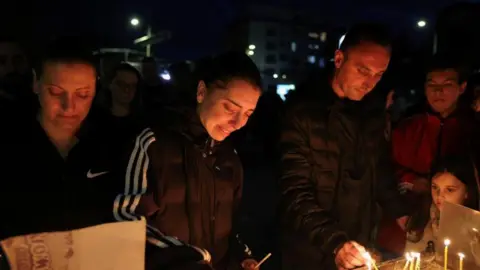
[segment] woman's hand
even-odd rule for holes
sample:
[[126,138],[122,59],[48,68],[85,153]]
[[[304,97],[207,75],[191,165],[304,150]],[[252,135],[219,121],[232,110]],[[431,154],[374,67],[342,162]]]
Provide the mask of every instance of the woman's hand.
[[256,260],[252,259],[247,259],[243,261],[241,265],[244,270],[249,270],[260,269],[255,267],[259,264],[258,263]]

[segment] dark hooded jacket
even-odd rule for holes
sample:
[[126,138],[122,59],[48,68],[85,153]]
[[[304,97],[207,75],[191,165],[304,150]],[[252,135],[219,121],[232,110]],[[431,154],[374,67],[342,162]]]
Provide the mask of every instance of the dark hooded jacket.
[[143,131],[137,138],[137,143],[132,149],[132,157],[137,153],[141,153],[139,157],[144,170],[139,169],[137,160],[131,159],[131,164],[127,167],[126,176],[148,183],[146,195],[141,198],[137,209],[137,213],[146,217],[149,224],[165,234],[175,236],[179,239],[193,245],[207,249],[211,253],[215,269],[234,269],[239,267],[242,260],[248,256],[244,251],[245,247],[240,245],[233,228],[235,215],[242,193],[243,171],[239,158],[231,145],[227,142],[217,142],[210,138],[194,109],[190,107],[168,108],[161,112],[158,120]]
[[281,240],[284,269],[336,269],[334,262],[334,251],[350,239],[367,246],[373,243],[374,229],[378,219],[377,203],[394,216],[399,217],[405,214],[395,185],[392,165],[389,158],[389,148],[384,136],[385,122],[385,115],[382,107],[376,108],[366,101],[358,102],[338,99],[329,85],[325,85],[320,95],[313,95],[306,100],[300,100],[289,106],[280,141],[281,161],[280,187],[282,192],[281,209],[283,222]]

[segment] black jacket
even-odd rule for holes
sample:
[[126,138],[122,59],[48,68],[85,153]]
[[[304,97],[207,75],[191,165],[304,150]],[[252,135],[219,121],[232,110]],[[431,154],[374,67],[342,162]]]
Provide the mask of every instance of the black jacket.
[[[116,147],[105,141],[98,141],[93,138],[80,138],[78,143],[70,152],[66,159],[62,158],[39,123],[32,115],[9,119],[1,119],[2,131],[0,135],[1,162],[0,169],[0,212],[5,216],[0,221],[0,239],[34,233],[72,230],[119,220],[135,220],[141,217],[133,215],[134,208],[125,209],[119,216],[117,211],[127,199],[139,199],[142,190],[131,188],[125,183],[116,181],[114,168],[120,161],[110,149]],[[166,266],[176,266],[191,262],[208,260],[209,255],[203,250],[191,247],[167,236],[149,231],[147,269],[170,269]],[[9,115],[18,115],[13,111],[9,111]]]
[[283,129],[280,142],[280,149],[282,156],[280,187],[282,192],[281,207],[283,215],[282,245],[285,269],[334,269],[334,250],[348,240],[355,240],[366,246],[372,242],[372,232],[377,220],[377,202],[393,215],[398,217],[404,214],[396,189],[384,134],[385,117],[383,113],[362,102],[353,102],[337,98],[330,87],[325,87],[323,95],[318,98],[311,97],[308,101],[299,102],[290,108]]
[[209,137],[194,109],[184,107],[178,109],[167,109],[162,112],[157,122],[144,130],[137,138],[125,173],[126,179],[133,179],[134,183],[146,183],[146,196],[142,197],[136,213],[146,216],[149,223],[163,233],[176,236],[181,240],[193,245],[207,249],[212,255],[214,265],[216,269],[238,268],[242,260],[248,255],[243,252],[244,247],[237,242],[234,228],[235,218],[242,192],[243,173],[239,158],[231,145],[227,142],[216,142]]

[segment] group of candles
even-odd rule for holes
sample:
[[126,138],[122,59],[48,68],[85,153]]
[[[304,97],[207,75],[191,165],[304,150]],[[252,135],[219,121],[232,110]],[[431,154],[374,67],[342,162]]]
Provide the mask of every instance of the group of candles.
[[420,253],[414,252],[408,252],[410,253],[406,253],[406,263],[403,269],[405,270],[409,269],[410,270],[420,270],[420,267],[421,257]]
[[[447,270],[448,268],[448,248],[451,243],[452,242],[448,239],[445,239],[444,242],[445,247],[444,250],[444,270]],[[459,259],[459,270],[463,270],[463,261],[465,257],[466,256],[462,253],[458,253]]]
[[[412,252],[408,252],[410,253],[406,253],[406,263],[403,269],[406,270],[420,270],[420,268],[421,258],[420,253]],[[448,270],[448,248],[451,243],[450,239],[445,239],[444,242],[444,270]],[[459,270],[463,270],[463,261],[465,257],[466,256],[462,253],[458,253],[459,261]]]

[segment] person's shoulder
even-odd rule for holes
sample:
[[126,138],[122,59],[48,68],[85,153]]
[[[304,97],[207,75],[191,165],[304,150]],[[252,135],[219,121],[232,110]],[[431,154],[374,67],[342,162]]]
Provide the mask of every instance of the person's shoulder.
[[424,121],[427,116],[426,113],[419,113],[410,116],[400,121],[397,125],[393,131],[393,138],[398,139],[401,137],[409,136],[406,134],[411,134],[412,130],[417,130]]
[[222,153],[224,153],[228,155],[232,160],[240,162],[240,157],[239,159],[238,153],[233,142],[230,138],[228,138],[222,142],[219,142],[220,148],[222,149]]
[[307,119],[315,115],[317,115],[327,111],[329,107],[326,101],[320,98],[316,97],[311,97],[313,98],[299,100],[293,103],[289,104],[286,109],[286,115],[290,117],[295,117],[299,119]]
[[399,130],[403,130],[411,128],[423,122],[427,116],[426,113],[418,113],[405,118],[398,123],[397,129]]

